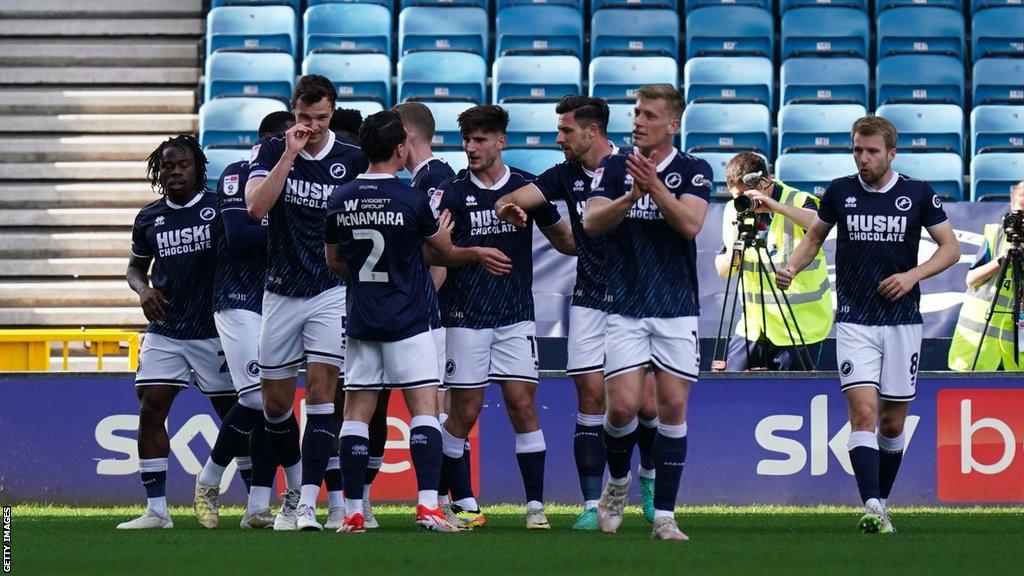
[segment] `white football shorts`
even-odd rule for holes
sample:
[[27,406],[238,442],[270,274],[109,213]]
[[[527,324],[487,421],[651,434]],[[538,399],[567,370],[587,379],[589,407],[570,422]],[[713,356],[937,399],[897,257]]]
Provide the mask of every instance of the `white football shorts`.
[[873,386],[878,390],[880,398],[892,401],[912,401],[915,397],[916,378],[919,367],[922,336],[922,325],[871,326],[846,323],[836,323],[836,348],[840,377],[841,390],[845,391],[857,387]]
[[426,331],[400,341],[384,342],[362,340],[352,337],[348,337],[346,354],[348,371],[345,386],[347,391],[360,390],[378,390],[385,389],[400,390],[440,385],[439,376],[440,370],[437,365],[437,352],[434,337],[430,331]]
[[268,291],[264,293],[262,323],[260,342],[259,367],[264,378],[278,380],[297,376],[302,361],[330,364],[339,368],[343,377],[345,370],[345,353],[343,339],[343,318],[346,302],[346,288],[339,285],[315,296],[307,298],[282,296]]
[[609,313],[605,341],[605,355],[604,376],[606,380],[620,374],[653,366],[687,380],[696,381],[699,373],[699,342],[697,333],[698,317],[648,318],[636,318]]
[[170,338],[159,334],[147,333],[144,337],[140,352],[135,386],[166,385],[188,388],[194,372],[196,386],[204,394],[211,396],[234,396],[235,392],[223,350],[219,338],[184,340]]
[[262,319],[260,314],[248,310],[238,309],[223,309],[214,313],[214,319],[235,391],[240,394],[260,388],[260,371],[258,363],[258,352]]
[[534,321],[525,321],[510,325],[491,329],[478,329],[451,327],[446,328],[446,344],[445,383],[448,388],[478,388],[487,386],[491,381],[521,381],[538,383],[539,365],[536,346],[535,325]]
[[603,311],[585,307],[571,306],[569,311],[568,350],[568,358],[566,372],[567,376],[603,371],[605,358],[605,336],[607,321],[607,313]]

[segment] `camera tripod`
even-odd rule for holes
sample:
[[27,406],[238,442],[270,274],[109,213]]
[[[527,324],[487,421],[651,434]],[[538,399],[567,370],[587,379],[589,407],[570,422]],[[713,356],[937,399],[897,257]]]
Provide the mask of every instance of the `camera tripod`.
[[1021,296],[1021,279],[1024,272],[1024,250],[1021,246],[1022,240],[1021,236],[1015,233],[1006,237],[1012,243],[1003,259],[985,320],[971,366],[971,371],[975,371],[984,340],[988,335],[988,331],[993,315],[997,313],[995,309],[1000,296],[1003,284],[1010,273],[1012,295],[1012,307],[1010,311],[1000,311],[999,314],[1010,314],[1014,324],[1013,333],[1013,357],[1017,363],[1020,358],[1020,336],[1021,328],[1018,323],[1021,318],[1022,307]]
[[[730,272],[726,280],[725,294],[714,349],[712,366],[714,370],[719,361],[718,350],[723,337],[725,313],[732,298],[731,309],[724,351],[720,366],[724,369],[733,332],[737,300],[742,302],[742,318],[744,326],[745,351],[749,370],[751,356],[746,298],[748,288],[745,284],[743,270],[744,255],[748,248],[754,248],[757,255],[758,284],[756,294],[760,297],[761,309],[761,333],[757,340],[767,342],[767,304],[765,300],[765,283],[769,270],[773,276],[777,274],[776,266],[769,255],[765,265],[766,240],[758,234],[755,224],[751,207],[751,212],[737,212],[737,225],[740,233],[733,245],[730,261]],[[795,343],[794,330],[799,339],[798,354],[803,370],[814,371],[816,367],[802,334],[785,291],[778,289],[773,282],[767,281],[772,298],[780,313],[790,341]],[[764,367],[769,367],[768,348],[762,345]],[[737,269],[737,282],[732,284],[732,269],[735,265]]]

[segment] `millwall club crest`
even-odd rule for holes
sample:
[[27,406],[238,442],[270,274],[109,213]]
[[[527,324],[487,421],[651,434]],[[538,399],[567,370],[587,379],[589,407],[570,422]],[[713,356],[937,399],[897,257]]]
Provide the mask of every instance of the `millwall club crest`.
[[852,373],[854,368],[853,363],[849,360],[844,360],[841,364],[840,371],[843,376],[848,376]]
[[904,212],[909,210],[912,206],[912,202],[910,198],[906,196],[901,196],[896,199],[895,203],[895,207],[899,210]]
[[205,207],[200,211],[199,216],[205,221],[210,221],[215,218],[216,212],[212,207]]
[[346,166],[341,163],[333,163],[330,168],[330,173],[333,178],[340,180],[344,178],[347,172]]
[[[682,178],[680,174],[676,172],[673,172],[668,174],[665,178],[664,182],[666,186],[671,189],[675,189],[679,187],[682,181]],[[698,175],[701,179],[701,186],[703,182],[703,175]],[[697,176],[694,179],[695,183],[697,180]]]

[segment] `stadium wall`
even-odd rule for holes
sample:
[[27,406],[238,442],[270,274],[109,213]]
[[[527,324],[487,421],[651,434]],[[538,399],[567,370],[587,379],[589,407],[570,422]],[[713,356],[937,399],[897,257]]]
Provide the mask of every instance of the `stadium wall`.
[[[856,487],[845,450],[849,427],[835,372],[812,374],[705,374],[693,392],[689,419],[689,451],[679,502],[687,504],[856,504]],[[24,374],[0,377],[0,435],[5,453],[0,460],[0,497],[5,503],[44,502],[72,505],[137,504],[142,498],[135,444],[138,407],[132,388],[132,374]],[[922,371],[906,431],[908,448],[892,500],[899,505],[958,505],[988,503],[1024,503],[1024,393],[1020,378],[996,373],[965,375]],[[491,386],[473,443],[474,482],[483,503],[523,501],[522,485],[514,454],[514,440],[498,387]],[[580,502],[571,441],[575,417],[575,394],[571,381],[557,373],[546,373],[537,395],[538,410],[547,441],[546,500],[553,502]],[[167,422],[172,447],[167,488],[172,504],[189,504],[194,481],[216,437],[217,424],[209,403],[195,389],[180,394]],[[408,449],[408,415],[401,400],[392,401],[385,467],[374,487],[374,500],[414,500],[415,490]],[[243,503],[243,489],[232,465],[226,478],[225,503]],[[301,389],[297,413],[302,416]]]

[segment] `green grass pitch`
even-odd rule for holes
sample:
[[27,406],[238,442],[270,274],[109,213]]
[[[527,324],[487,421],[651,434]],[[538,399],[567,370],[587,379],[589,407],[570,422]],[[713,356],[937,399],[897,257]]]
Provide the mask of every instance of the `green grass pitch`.
[[142,509],[21,506],[13,508],[11,531],[12,568],[14,574],[111,574],[196,576],[208,574],[333,574],[360,575],[403,574],[509,574],[528,576],[539,574],[633,574],[657,576],[671,574],[927,574],[931,575],[1017,573],[1024,561],[1024,508],[893,509],[897,535],[862,535],[856,529],[859,511],[852,508],[712,507],[680,508],[677,515],[689,543],[653,542],[639,510],[633,507],[617,535],[570,531],[577,507],[548,506],[551,532],[526,532],[520,506],[485,506],[489,525],[470,532],[446,535],[414,530],[411,507],[379,506],[374,509],[383,528],[363,535],[240,531],[241,507],[222,510],[221,527],[213,531],[200,529],[189,508],[173,508],[174,530],[127,532],[114,530],[115,524],[138,515]]

